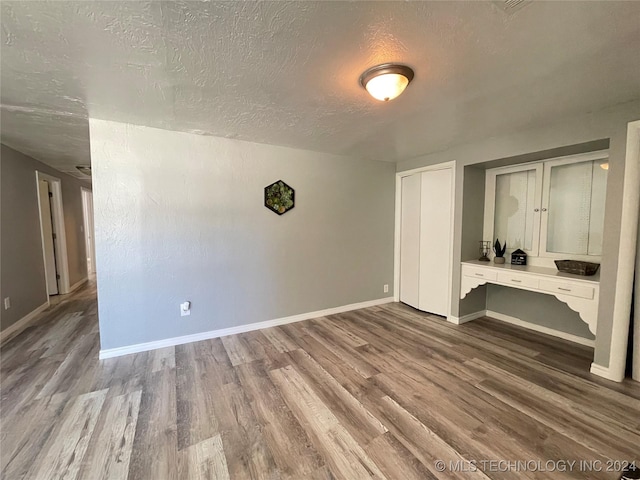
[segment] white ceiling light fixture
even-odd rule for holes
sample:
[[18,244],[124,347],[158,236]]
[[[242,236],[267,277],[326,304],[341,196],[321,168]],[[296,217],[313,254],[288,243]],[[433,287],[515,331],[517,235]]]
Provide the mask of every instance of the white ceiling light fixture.
[[369,93],[374,98],[381,101],[389,101],[401,95],[414,77],[414,71],[409,67],[404,65],[388,63],[373,67],[365,71],[360,78],[360,83]]

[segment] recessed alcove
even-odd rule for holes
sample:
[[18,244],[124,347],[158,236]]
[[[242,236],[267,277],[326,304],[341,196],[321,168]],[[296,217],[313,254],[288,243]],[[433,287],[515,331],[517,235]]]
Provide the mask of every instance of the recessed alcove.
[[[475,288],[459,301],[459,318],[471,317],[478,312],[495,312],[505,317],[518,319],[536,329],[550,329],[571,337],[578,337],[588,344],[593,344],[595,338],[579,314],[564,303],[549,295],[489,283]],[[496,238],[484,238],[486,179],[487,170],[542,161],[555,158],[609,149],[609,139],[600,139],[593,141],[550,149],[463,166],[461,246],[460,258],[462,262],[476,260],[480,257],[479,240],[489,240],[493,244]],[[510,263],[510,258],[507,254],[506,262]]]

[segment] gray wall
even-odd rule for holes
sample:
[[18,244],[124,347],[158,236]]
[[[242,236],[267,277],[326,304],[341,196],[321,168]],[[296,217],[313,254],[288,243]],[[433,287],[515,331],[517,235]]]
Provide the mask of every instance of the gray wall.
[[[483,237],[484,200],[485,190],[485,173],[484,169],[468,166],[463,168],[462,224],[461,231],[460,261],[475,260],[480,257],[479,242]],[[487,286],[480,286],[467,294],[465,298],[459,301],[459,313],[460,317],[486,309],[486,300]]]
[[[391,296],[393,284],[393,261],[395,164],[363,161],[307,151],[157,129],[90,119],[96,235],[99,316],[102,350],[231,327]],[[296,207],[281,217],[263,207],[263,188],[279,178],[287,182],[296,192]],[[181,317],[178,305],[187,299],[192,302],[192,316]],[[383,293],[383,284],[389,284],[390,292]]]
[[81,186],[90,187],[88,183],[79,180],[56,170],[6,146],[1,144],[0,161],[0,229],[1,233],[0,256],[1,267],[0,280],[0,299],[11,297],[11,308],[6,310],[0,305],[0,328],[5,329],[46,302],[47,298],[37,198],[36,170],[56,177],[61,180],[69,266],[70,284],[72,285],[86,277],[86,257],[84,240]]
[[[600,298],[594,362],[605,367],[609,365],[614,299],[620,238],[621,207],[623,195],[623,181],[626,147],[627,123],[640,118],[640,101],[634,101],[584,115],[561,119],[551,119],[545,126],[508,134],[497,135],[478,142],[453,146],[448,149],[401,162],[396,166],[399,171],[456,160],[458,192],[455,215],[454,236],[454,262],[459,262],[461,257],[463,216],[462,207],[463,186],[462,181],[465,166],[525,155],[609,138],[609,164],[607,196],[606,202],[602,266],[600,273]],[[453,272],[452,314],[457,316],[460,309],[459,297],[460,279],[460,268]],[[535,308],[535,304],[524,303],[519,307],[521,313]]]
[[487,309],[496,312],[518,318],[524,321],[588,339],[594,339],[586,323],[582,321],[578,313],[574,312],[565,304],[559,301],[553,296],[531,292],[495,285],[489,285],[487,291]]

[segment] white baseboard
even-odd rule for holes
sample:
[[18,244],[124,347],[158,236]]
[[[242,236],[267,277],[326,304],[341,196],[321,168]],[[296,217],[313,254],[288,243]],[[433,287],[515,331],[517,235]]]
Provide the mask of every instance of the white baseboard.
[[8,327],[4,330],[0,331],[0,343],[3,342],[10,337],[15,335],[19,333],[28,326],[28,325],[35,317],[46,309],[49,305],[49,300],[29,313],[13,324]]
[[68,293],[71,293],[77,289],[82,285],[88,281],[89,277],[88,276],[71,286]]
[[620,377],[619,375],[614,375],[608,367],[604,367],[593,363],[591,365],[590,372],[595,375],[597,375],[606,379],[611,380],[617,382],[623,382],[624,376]]
[[99,354],[99,359],[104,359],[141,352],[199,341],[247,332],[316,318],[350,311],[393,302],[393,297],[388,297],[380,299],[358,303],[290,316],[271,320],[204,332],[127,346],[101,350]]
[[451,323],[459,325],[479,318],[486,316],[486,311],[480,311],[465,315],[461,317],[457,317],[451,315],[447,317],[447,321]]
[[572,342],[591,347],[595,347],[595,340],[593,340],[582,337],[543,326],[538,325],[527,322],[515,317],[488,310],[486,312],[486,316],[511,324],[518,326],[541,333],[564,339]]

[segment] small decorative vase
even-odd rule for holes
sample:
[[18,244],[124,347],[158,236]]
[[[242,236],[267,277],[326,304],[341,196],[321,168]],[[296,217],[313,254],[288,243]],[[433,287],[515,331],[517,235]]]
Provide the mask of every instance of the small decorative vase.
[[504,264],[505,262],[505,257],[494,257],[494,263],[497,264]]

